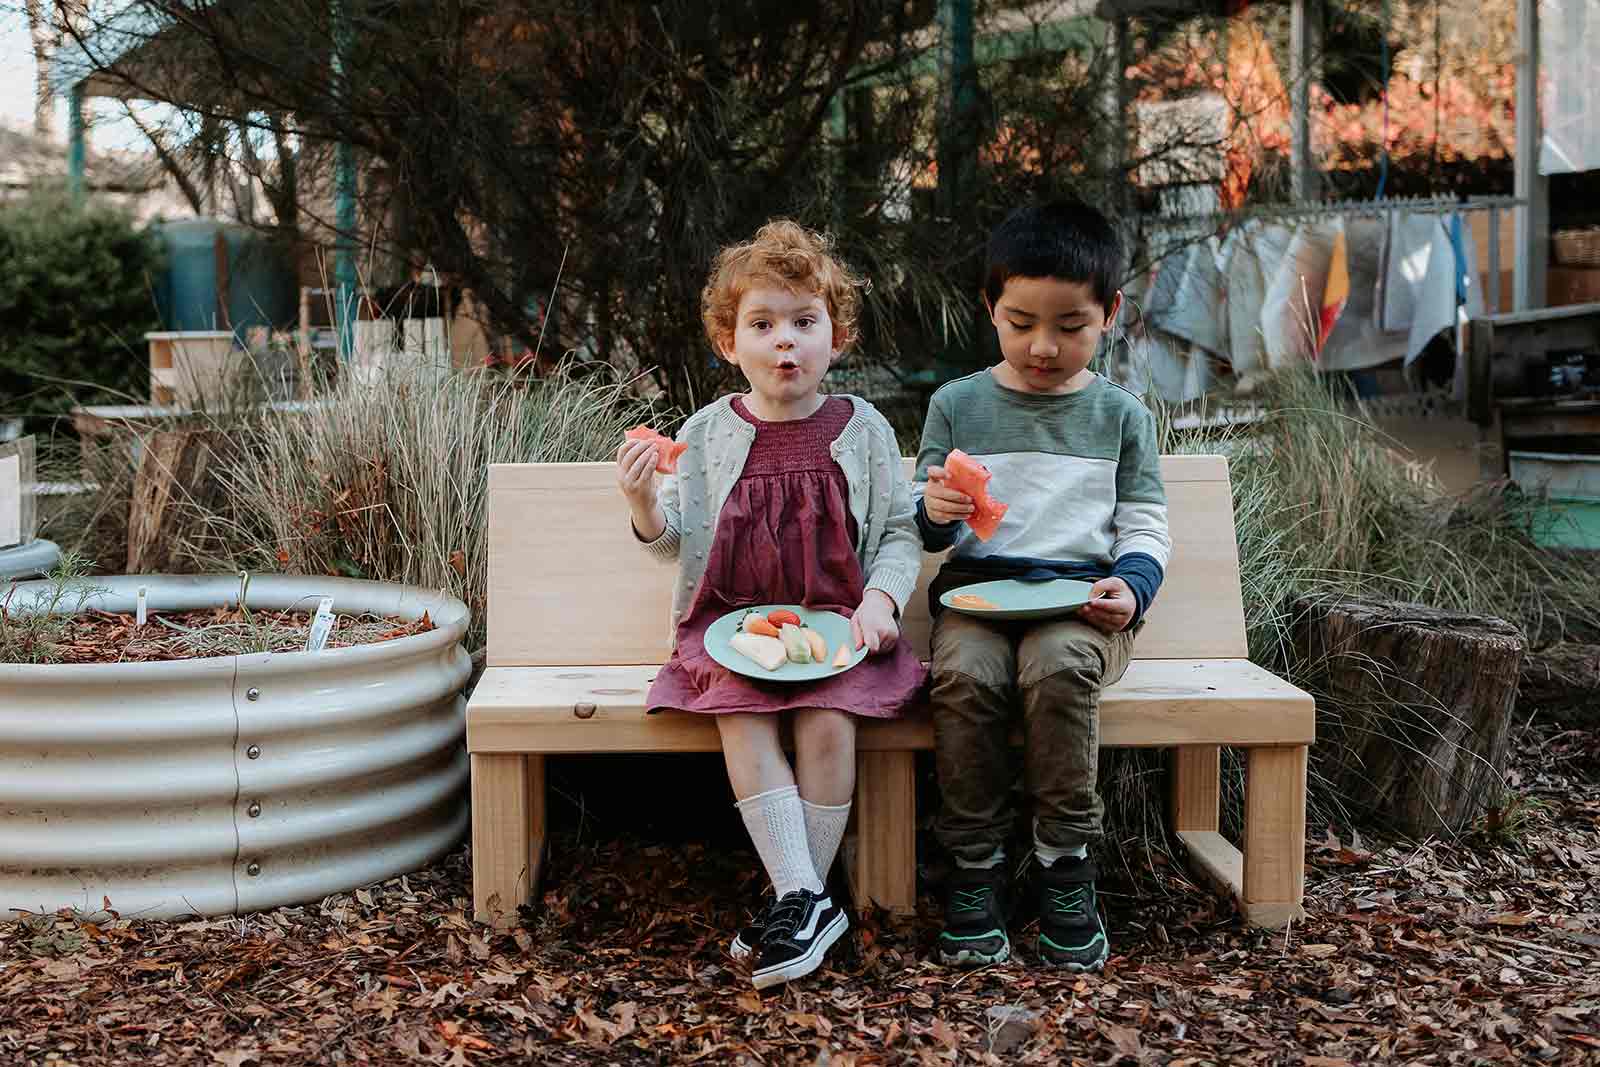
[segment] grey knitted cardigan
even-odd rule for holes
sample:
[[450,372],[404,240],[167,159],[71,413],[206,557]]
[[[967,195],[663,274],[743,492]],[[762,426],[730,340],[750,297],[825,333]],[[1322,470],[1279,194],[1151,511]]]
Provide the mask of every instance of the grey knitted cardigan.
[[[915,523],[915,509],[894,433],[884,417],[864,399],[846,395],[854,408],[853,416],[829,448],[848,481],[848,504],[858,530],[856,549],[868,589],[882,589],[902,613],[914,591],[921,567],[921,539]],[[678,473],[664,477],[658,498],[667,524],[660,536],[642,546],[657,559],[680,566],[673,598],[673,634],[704,572],[720,511],[740,475],[757,430],[732,409],[732,396],[724,396],[691,416],[676,438],[689,446],[680,459]]]

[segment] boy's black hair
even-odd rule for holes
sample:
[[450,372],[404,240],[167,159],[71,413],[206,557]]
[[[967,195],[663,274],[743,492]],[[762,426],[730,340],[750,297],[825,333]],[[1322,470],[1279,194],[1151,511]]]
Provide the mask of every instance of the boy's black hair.
[[1121,269],[1122,243],[1114,226],[1100,211],[1078,200],[1063,200],[1018,208],[992,231],[987,246],[985,293],[992,308],[999,299],[1009,278],[1052,278],[1089,285],[1094,296],[1109,315]]

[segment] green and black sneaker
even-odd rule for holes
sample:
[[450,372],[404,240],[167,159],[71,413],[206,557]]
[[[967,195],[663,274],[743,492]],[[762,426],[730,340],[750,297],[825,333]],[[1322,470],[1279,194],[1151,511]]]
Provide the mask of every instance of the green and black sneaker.
[[1048,867],[1040,866],[1038,871],[1039,919],[1038,953],[1043,963],[1077,972],[1098,971],[1110,955],[1107,934],[1098,910],[1094,881],[1097,873],[1093,862],[1086,858],[1064,857]]
[[970,966],[1003,962],[1009,958],[1010,947],[1007,928],[1009,886],[1006,865],[1004,861],[991,869],[955,868],[946,881],[944,911],[945,926],[939,937],[940,961],[947,965]]

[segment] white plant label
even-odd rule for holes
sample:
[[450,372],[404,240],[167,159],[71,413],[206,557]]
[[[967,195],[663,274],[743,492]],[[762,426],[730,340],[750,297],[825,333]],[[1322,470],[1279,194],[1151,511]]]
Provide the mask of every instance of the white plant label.
[[319,651],[324,648],[334,625],[333,598],[325,596],[319,599],[318,607],[312,621],[306,647],[306,651]]
[[142,627],[146,625],[147,617],[147,586],[140,586],[137,591],[136,606],[136,622],[137,626]]
[[0,458],[0,548],[16,545],[21,541],[21,457],[16,454]]

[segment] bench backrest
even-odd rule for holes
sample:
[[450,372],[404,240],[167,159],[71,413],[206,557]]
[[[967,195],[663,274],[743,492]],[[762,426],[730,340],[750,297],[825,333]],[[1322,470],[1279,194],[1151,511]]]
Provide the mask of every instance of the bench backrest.
[[[668,656],[670,602],[675,570],[648,557],[633,538],[612,463],[491,465],[489,476],[488,664],[494,666],[626,665],[660,663]],[[1135,648],[1138,658],[1243,658],[1247,653],[1236,541],[1226,459],[1220,456],[1167,456],[1162,459],[1174,548],[1166,579]],[[925,556],[921,583],[903,619],[904,634],[926,656],[930,626],[926,588],[942,557]]]

